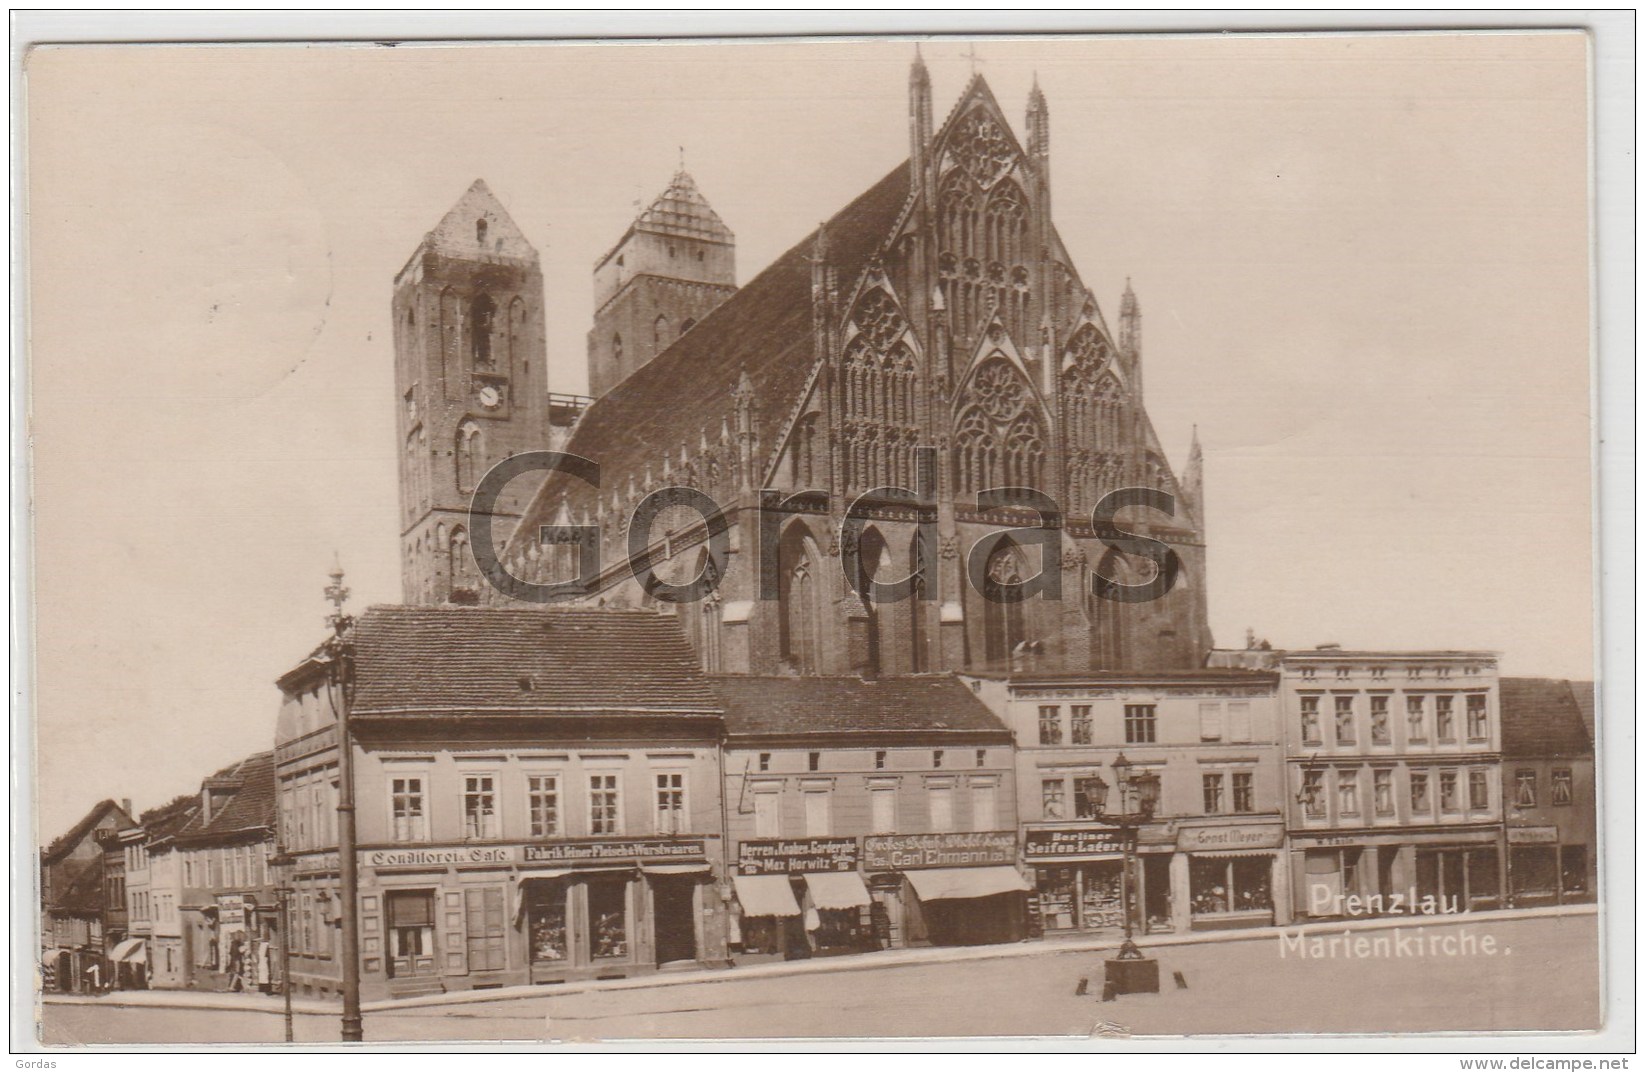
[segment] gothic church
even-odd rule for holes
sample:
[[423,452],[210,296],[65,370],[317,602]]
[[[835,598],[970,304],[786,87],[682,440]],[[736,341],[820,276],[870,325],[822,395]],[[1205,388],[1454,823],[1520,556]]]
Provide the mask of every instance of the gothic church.
[[[733,234],[683,170],[595,267],[596,312],[587,345],[592,401],[548,395],[539,256],[481,181],[430,232],[396,280],[394,311],[400,418],[403,579],[408,604],[507,602],[480,574],[471,545],[470,497],[488,467],[523,450],[561,448],[600,464],[599,488],[562,473],[519,491],[516,480],[491,510],[509,574],[535,584],[570,580],[577,572],[572,548],[539,546],[542,525],[581,526],[599,546],[601,569],[583,602],[678,614],[706,669],[733,673],[892,674],[953,670],[1050,674],[1198,668],[1209,650],[1199,445],[1180,480],[1171,471],[1144,408],[1141,309],[1128,285],[1112,330],[1051,222],[1049,107],[1036,84],[1019,141],[982,76],[974,77],[944,122],[936,126],[927,71],[917,56],[909,80],[910,157],[742,287],[735,287]],[[1102,495],[1122,487],[1152,488],[1174,497],[1173,513],[1134,507],[1118,514],[1119,527],[1170,546],[1182,565],[1168,594],[1128,604],[1093,595],[1092,575],[1131,585],[1150,579],[1156,565],[1097,539],[1090,513]],[[629,526],[637,503],[669,485],[699,489],[721,506],[729,524],[727,554],[710,556],[706,523],[687,506],[668,507],[652,524],[644,552],[631,557]],[[674,605],[654,599],[634,578],[637,564],[676,584],[707,573],[715,588],[708,600]],[[1056,502],[1055,512],[978,507],[977,492],[1000,486],[1034,487]],[[989,592],[1054,573],[1061,592],[1009,603]],[[912,579],[908,597],[883,602],[861,595],[867,580]],[[1005,532],[1042,521],[1055,532],[1044,543]],[[875,489],[932,489],[925,505]],[[981,587],[966,581],[974,547],[985,566]],[[868,522],[858,531],[840,526],[851,504]],[[854,561],[861,575],[853,585],[841,564]]]

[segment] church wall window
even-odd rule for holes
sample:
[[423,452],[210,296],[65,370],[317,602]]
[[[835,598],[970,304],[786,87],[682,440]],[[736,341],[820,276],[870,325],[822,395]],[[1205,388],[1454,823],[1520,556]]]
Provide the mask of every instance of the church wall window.
[[473,296],[470,305],[470,356],[475,366],[489,366],[494,358],[493,335],[495,328],[495,303],[488,293],[483,291]]
[[955,425],[954,452],[954,477],[956,490],[974,492],[1008,483],[1040,488],[1044,476],[1045,432],[1039,408],[1025,378],[1002,354],[996,353],[979,365],[971,378]]
[[1005,597],[1015,585],[1027,580],[1026,562],[1020,547],[1008,539],[1001,539],[988,558],[983,595],[984,611],[984,639],[985,659],[990,667],[1009,669],[1012,652],[1025,639],[1023,601],[1007,602]]
[[821,670],[823,634],[823,559],[803,525],[793,524],[785,534],[779,549],[779,566],[781,581],[779,610],[779,652],[783,661],[799,673],[812,674]]
[[475,227],[476,239],[477,243],[482,245],[486,242],[488,226],[487,222],[484,218],[476,219]]
[[457,431],[455,447],[457,487],[459,492],[471,492],[484,466],[483,435],[478,425],[471,421],[461,425]]
[[653,342],[655,350],[660,351],[666,345],[665,341],[668,333],[668,323],[666,317],[659,315],[653,323]]

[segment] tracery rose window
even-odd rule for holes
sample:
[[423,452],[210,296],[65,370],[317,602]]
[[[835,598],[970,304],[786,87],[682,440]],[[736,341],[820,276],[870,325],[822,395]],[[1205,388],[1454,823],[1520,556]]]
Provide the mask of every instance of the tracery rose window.
[[1003,361],[996,360],[988,363],[978,371],[974,380],[972,391],[983,411],[996,422],[1003,423],[1018,412],[1024,403],[1021,378]]

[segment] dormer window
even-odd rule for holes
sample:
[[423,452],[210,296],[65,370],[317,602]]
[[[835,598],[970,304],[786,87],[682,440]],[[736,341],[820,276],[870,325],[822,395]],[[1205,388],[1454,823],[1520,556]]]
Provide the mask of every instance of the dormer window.
[[476,220],[475,227],[476,239],[477,243],[483,246],[486,240],[488,224],[484,217]]

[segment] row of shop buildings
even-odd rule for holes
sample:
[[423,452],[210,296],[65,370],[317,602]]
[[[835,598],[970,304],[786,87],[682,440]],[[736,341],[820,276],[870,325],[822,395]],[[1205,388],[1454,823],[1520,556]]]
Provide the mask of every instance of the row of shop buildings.
[[339,990],[338,709],[348,689],[358,835],[362,993],[370,997],[632,975],[683,962],[711,966],[915,945],[1007,942],[1075,932],[1119,933],[1128,915],[1140,935],[1397,913],[1445,913],[1590,900],[1595,887],[1593,744],[1580,685],[1500,677],[1490,652],[1223,651],[1205,670],[1139,673],[852,676],[705,675],[672,617],[648,611],[373,607],[354,625],[348,676],[322,648],[284,675],[275,747],[206,779],[199,794],[132,818],[121,808],[94,810],[105,875],[122,874],[100,937],[113,982],[150,987],[278,987],[282,895],[287,896],[292,982],[299,995],[328,996]]

